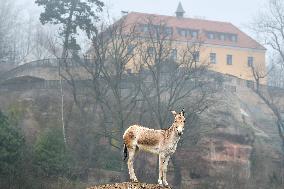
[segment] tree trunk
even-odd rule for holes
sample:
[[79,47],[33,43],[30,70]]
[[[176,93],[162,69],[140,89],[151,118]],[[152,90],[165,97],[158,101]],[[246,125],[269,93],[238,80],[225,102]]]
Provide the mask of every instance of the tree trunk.
[[68,18],[68,22],[66,26],[66,30],[64,31],[65,35],[63,43],[63,51],[61,57],[61,59],[58,63],[59,69],[60,86],[61,102],[61,115],[62,129],[63,137],[65,145],[67,145],[66,134],[65,124],[64,115],[64,91],[62,81],[62,75],[61,68],[62,64],[61,60],[64,60],[63,61],[63,65],[65,65],[66,67],[68,54],[69,38],[71,33],[70,30],[73,14],[74,10],[76,6],[76,2],[74,1],[72,1],[72,5]]
[[60,86],[61,102],[61,114],[62,130],[63,138],[65,145],[67,145],[66,134],[65,127],[64,112],[64,94],[62,81],[62,77],[60,76],[59,75],[60,79]]

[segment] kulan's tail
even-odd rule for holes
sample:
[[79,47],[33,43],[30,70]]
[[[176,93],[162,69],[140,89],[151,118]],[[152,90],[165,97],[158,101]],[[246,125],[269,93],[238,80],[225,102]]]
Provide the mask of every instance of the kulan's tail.
[[128,151],[126,145],[124,143],[124,151],[123,149],[124,153],[124,162],[126,160],[128,155]]

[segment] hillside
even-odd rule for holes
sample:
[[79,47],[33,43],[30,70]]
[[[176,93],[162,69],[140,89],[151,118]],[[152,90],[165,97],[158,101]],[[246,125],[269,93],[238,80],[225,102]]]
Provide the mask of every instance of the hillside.
[[[168,172],[168,182],[175,188],[265,188],[270,185],[276,188],[284,188],[277,183],[282,172],[281,161],[281,150],[280,141],[275,124],[275,119],[269,109],[251,89],[247,87],[244,81],[232,78],[224,83],[224,89],[211,97],[218,102],[198,116],[197,120],[193,126],[190,121],[186,126],[186,132],[174,156],[170,162]],[[34,89],[15,91],[1,89],[0,94],[0,108],[6,112],[13,111],[20,115],[20,125],[25,135],[27,143],[32,145],[46,128],[60,125],[60,97],[59,89]],[[97,142],[93,148],[100,150],[90,155],[81,153],[82,157],[77,157],[78,163],[83,165],[82,159],[92,157],[93,164],[85,164],[88,173],[82,172],[80,176],[85,186],[94,186],[102,184],[107,184],[125,182],[128,178],[125,165],[121,160],[121,151],[107,145],[109,141],[104,136],[91,140]],[[80,115],[74,107],[71,94],[65,94],[66,120],[68,117],[68,124],[67,131],[69,144],[75,152],[83,149],[77,137],[86,137],[79,126],[81,122],[77,120]],[[141,152],[137,157],[135,164],[135,170],[140,181],[152,183],[156,183],[157,178],[156,167],[157,157]],[[125,184],[110,185],[92,188],[123,188]],[[99,123],[92,129],[99,130]],[[85,117],[91,122],[93,117]],[[149,188],[157,188],[154,184]],[[284,98],[283,93],[278,94]],[[94,131],[90,129],[89,133]]]

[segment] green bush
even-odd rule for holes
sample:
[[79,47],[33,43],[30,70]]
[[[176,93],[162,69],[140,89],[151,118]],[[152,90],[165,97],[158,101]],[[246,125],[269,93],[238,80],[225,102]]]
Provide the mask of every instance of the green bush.
[[122,157],[120,153],[110,152],[108,153],[106,153],[104,164],[104,168],[108,170],[116,171],[120,171],[121,167],[121,165]]
[[70,152],[67,149],[64,143],[62,132],[60,128],[49,128],[38,139],[35,146],[35,157],[34,162],[36,166],[39,173],[45,176],[51,177],[64,176],[68,176],[70,173],[72,163],[71,158]]
[[19,167],[20,162],[23,156],[24,138],[20,131],[15,127],[10,124],[8,119],[0,110],[0,175],[5,176],[15,175],[15,173]]

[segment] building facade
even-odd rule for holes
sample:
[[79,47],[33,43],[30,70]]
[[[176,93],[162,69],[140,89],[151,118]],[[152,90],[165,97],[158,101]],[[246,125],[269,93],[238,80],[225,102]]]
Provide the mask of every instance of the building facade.
[[[168,16],[151,14],[134,12],[127,13],[123,18],[127,27],[134,25],[141,36],[147,37],[146,33],[149,32],[150,28],[149,21],[151,22],[151,27],[155,27],[158,28],[163,22],[163,29],[165,34],[169,36],[173,42],[171,56],[178,59],[181,51],[186,47],[189,42],[200,41],[200,46],[197,51],[196,54],[197,61],[201,63],[208,63],[211,70],[225,74],[231,75],[246,80],[254,80],[251,69],[252,65],[263,71],[266,69],[265,62],[265,56],[266,50],[263,46],[232,24],[227,22],[213,21],[201,19],[187,18],[184,17],[184,11],[180,3],[176,11],[176,16]],[[264,79],[260,82],[265,85],[266,79]]]

